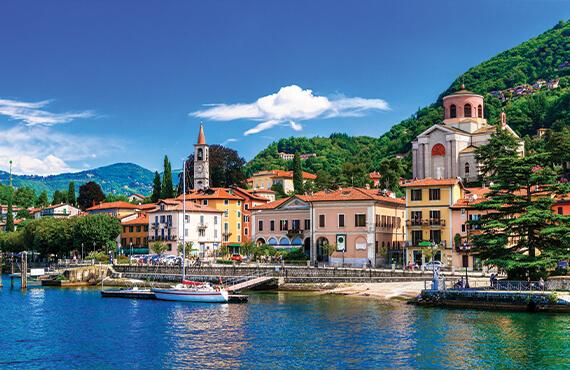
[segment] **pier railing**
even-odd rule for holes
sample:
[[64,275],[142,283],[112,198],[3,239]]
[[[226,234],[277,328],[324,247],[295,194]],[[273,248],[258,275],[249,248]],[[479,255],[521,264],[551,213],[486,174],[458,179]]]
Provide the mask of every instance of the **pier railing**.
[[[471,280],[464,280],[460,279],[446,279],[442,282],[440,280],[440,290],[491,290],[498,291],[527,292],[554,291],[570,291],[570,281],[566,280],[527,281],[509,280],[498,280],[491,283],[491,281]],[[428,288],[432,282],[426,281],[426,285]]]

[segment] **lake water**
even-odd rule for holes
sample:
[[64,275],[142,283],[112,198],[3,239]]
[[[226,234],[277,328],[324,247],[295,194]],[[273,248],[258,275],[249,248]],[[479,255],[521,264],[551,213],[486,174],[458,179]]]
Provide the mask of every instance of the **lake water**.
[[362,368],[402,367],[411,368],[551,368],[570,367],[570,315],[508,313],[420,308],[400,303],[385,303],[369,299],[280,292],[251,294],[249,304],[218,305],[101,298],[98,290],[92,289],[31,288],[26,292],[11,288],[5,278],[0,301],[0,368],[88,369],[103,368],[129,369],[180,368]]

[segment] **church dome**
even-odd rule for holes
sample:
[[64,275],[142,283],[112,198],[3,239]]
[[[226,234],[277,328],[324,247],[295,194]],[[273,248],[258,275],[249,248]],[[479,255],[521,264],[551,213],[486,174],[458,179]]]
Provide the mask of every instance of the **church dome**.
[[443,104],[445,112],[445,119],[481,118],[484,118],[484,100],[483,96],[467,90],[462,84],[461,89],[452,94],[448,95],[443,98]]

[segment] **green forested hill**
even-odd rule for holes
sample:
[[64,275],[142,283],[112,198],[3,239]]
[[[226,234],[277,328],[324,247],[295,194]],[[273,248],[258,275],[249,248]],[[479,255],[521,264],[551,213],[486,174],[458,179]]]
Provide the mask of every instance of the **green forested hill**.
[[[273,143],[249,162],[247,168],[248,174],[263,169],[288,168],[292,164],[279,159],[277,152],[317,153],[317,158],[311,158],[304,162],[304,169],[315,172],[323,168],[329,171],[334,178],[340,173],[343,163],[362,164],[368,171],[377,170],[381,160],[399,153],[409,153],[412,140],[420,133],[432,125],[442,121],[443,113],[441,106],[442,97],[458,89],[462,83],[470,90],[485,96],[486,108],[485,114],[490,123],[495,124],[502,109],[506,111],[509,125],[522,136],[533,135],[539,127],[560,127],[570,126],[570,22],[560,22],[556,26],[542,34],[498,55],[470,69],[456,79],[447,90],[442,93],[433,104],[419,110],[409,118],[395,125],[379,138],[361,137],[351,137],[341,134],[334,134],[327,138],[320,137],[310,138],[293,138],[283,139]],[[560,78],[560,83],[557,89],[549,90],[545,88],[536,91],[532,94],[509,99],[503,102],[491,92],[505,90],[523,84],[532,84],[539,79],[550,80]],[[408,155],[405,163],[411,162]]]

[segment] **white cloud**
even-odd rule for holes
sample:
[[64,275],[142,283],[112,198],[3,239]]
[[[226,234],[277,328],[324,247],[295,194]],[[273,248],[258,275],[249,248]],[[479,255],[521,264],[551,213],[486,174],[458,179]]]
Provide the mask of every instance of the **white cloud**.
[[36,102],[26,102],[4,99],[0,99],[0,114],[8,117],[14,120],[22,121],[29,126],[34,126],[38,125],[49,126],[62,123],[66,123],[76,119],[86,118],[90,118],[94,116],[94,112],[89,111],[54,113],[47,111],[43,109],[51,102],[47,100]]
[[20,125],[0,131],[0,169],[9,170],[9,161],[13,160],[13,173],[20,174],[49,175],[58,173],[79,171],[80,169],[74,167],[70,162],[92,159],[96,152],[98,155],[117,150],[119,146],[114,140],[89,137],[55,132],[49,128],[40,126],[28,127]]
[[223,142],[222,143],[221,145],[227,145],[231,143],[237,142],[240,140],[236,138],[229,138],[227,139]]
[[387,102],[381,99],[368,99],[364,98],[339,96],[332,98],[321,96],[315,96],[311,90],[302,88],[296,85],[284,86],[276,93],[262,97],[251,103],[227,104],[208,105],[209,108],[191,113],[192,116],[209,119],[216,121],[229,121],[241,119],[247,119],[261,122],[254,127],[246,131],[244,135],[255,134],[279,125],[289,126],[294,130],[299,131],[303,128],[300,121],[318,118],[327,118],[347,116],[360,116],[370,110],[390,110]]

